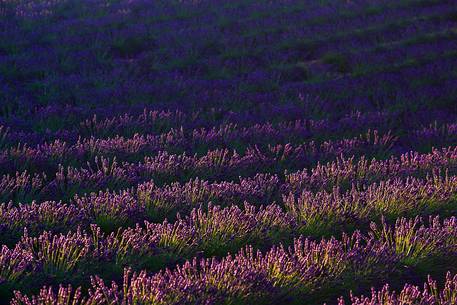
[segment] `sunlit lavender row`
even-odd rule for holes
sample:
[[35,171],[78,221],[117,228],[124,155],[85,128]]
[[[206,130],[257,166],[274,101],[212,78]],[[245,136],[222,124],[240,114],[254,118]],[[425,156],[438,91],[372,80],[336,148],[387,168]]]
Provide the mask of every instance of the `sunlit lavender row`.
[[[443,173],[454,174],[456,166],[456,147],[434,151],[428,154],[409,153],[402,155],[398,158],[392,157],[385,161],[359,159],[356,163],[353,158],[340,158],[336,161],[312,168],[290,173],[286,173],[282,176],[267,174],[258,174],[251,178],[240,178],[239,182],[210,182],[197,178],[185,183],[173,183],[161,186],[151,181],[140,184],[132,189],[128,188],[117,192],[109,191],[76,196],[67,203],[77,203],[82,212],[92,206],[99,210],[111,211],[131,217],[148,215],[154,219],[167,216],[173,218],[173,213],[186,211],[201,204],[211,202],[224,205],[239,204],[245,201],[260,204],[279,200],[290,193],[299,195],[302,191],[325,191],[334,192],[336,187],[338,193],[355,184],[368,186],[373,182],[413,175],[419,177],[431,174],[439,170]],[[2,215],[14,214],[17,209],[22,218],[28,215],[41,215],[38,210],[50,210],[42,207],[61,205],[54,202],[43,202],[42,204],[22,205],[18,208],[4,204],[2,210]],[[19,177],[3,181],[4,189],[2,194],[14,194],[14,191],[21,195],[28,190],[28,176]],[[35,213],[24,212],[28,210]]]
[[423,289],[417,286],[409,284],[406,284],[402,290],[397,293],[388,289],[390,288],[387,283],[381,290],[377,291],[373,288],[371,297],[358,297],[351,295],[351,302],[346,304],[342,298],[338,304],[341,305],[349,304],[356,305],[388,305],[413,304],[422,304],[426,305],[439,304],[448,305],[457,303],[457,275],[452,276],[452,273],[447,273],[445,279],[444,288],[441,290],[439,289],[436,281],[429,277],[426,283],[424,283]]
[[[374,211],[370,204],[377,205],[378,214],[390,212],[395,213],[412,209],[407,202],[417,209],[421,206],[427,208],[427,201],[431,204],[430,209],[437,203],[455,199],[455,176],[439,177],[456,171],[456,149],[436,150],[429,154],[407,153],[397,159],[393,157],[386,161],[364,160],[342,159],[307,170],[301,170],[281,177],[269,174],[258,174],[252,178],[240,178],[240,182],[209,182],[198,178],[183,184],[177,183],[160,186],[151,181],[140,184],[135,188],[118,192],[106,191],[86,195],[76,196],[67,204],[51,201],[21,205],[3,204],[1,210],[2,226],[4,230],[19,229],[23,226],[29,227],[36,226],[51,229],[55,226],[60,227],[74,227],[81,224],[107,222],[122,224],[127,221],[147,219],[154,221],[172,218],[178,212],[182,214],[201,205],[205,206],[210,203],[226,206],[241,205],[245,202],[258,205],[270,203],[275,200],[298,216],[316,220],[316,213],[329,214],[326,221],[337,220],[335,212],[338,206],[348,211],[362,209],[358,214],[364,214],[363,218],[371,216]],[[412,178],[414,174],[421,178]],[[436,170],[442,170],[440,175]],[[416,200],[421,199],[423,204]]]
[[[278,302],[296,297],[302,297],[340,283],[341,279],[350,280],[354,286],[359,278],[384,278],[397,272],[403,264],[415,265],[434,257],[456,252],[457,222],[455,218],[447,219],[442,222],[432,217],[426,227],[416,218],[415,220],[399,219],[393,228],[383,223],[379,228],[373,223],[367,236],[357,232],[351,235],[343,235],[341,240],[333,239],[317,241],[301,238],[295,239],[290,246],[274,246],[266,252],[259,251],[250,246],[244,247],[236,254],[217,259],[196,258],[174,268],[165,270],[150,276],[144,271],[131,275],[132,271],[128,268],[124,272],[123,287],[119,289],[116,284],[110,285],[98,277],[92,278],[92,286],[88,304],[109,304],[121,299],[139,302],[162,304],[184,304],[198,302],[210,303],[225,302],[240,302],[248,304],[258,300],[273,299]],[[112,234],[107,237],[102,237],[96,227],[91,235],[80,231],[63,235],[52,235],[45,233],[35,238],[25,236],[14,249],[3,248],[2,258],[4,262],[1,274],[13,280],[23,277],[34,268],[39,268],[44,274],[53,275],[70,272],[87,260],[114,260],[118,263],[128,259],[132,252],[157,251],[148,243],[154,243],[150,235],[134,230],[126,232],[122,238],[117,238]],[[41,293],[48,296],[53,303],[72,291],[70,287],[60,291],[57,297],[53,296],[51,290],[43,289]],[[17,293],[16,302],[27,302],[27,298]],[[162,237],[160,240],[172,241],[174,239]],[[77,301],[79,293],[77,289]]]

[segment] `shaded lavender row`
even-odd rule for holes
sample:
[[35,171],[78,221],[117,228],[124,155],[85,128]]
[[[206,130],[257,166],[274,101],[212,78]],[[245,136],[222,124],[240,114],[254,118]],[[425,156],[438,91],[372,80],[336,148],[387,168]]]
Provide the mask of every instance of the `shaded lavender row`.
[[[403,13],[403,17],[395,17],[395,15],[378,15],[378,20],[383,21],[378,24],[365,23],[365,26],[353,24],[347,30],[340,28],[338,24],[331,25],[339,29],[316,37],[314,33],[326,28],[321,25],[314,27],[300,27],[293,25],[290,31],[282,32],[278,29],[272,28],[273,34],[267,36],[256,28],[254,32],[258,34],[250,39],[257,42],[275,44],[280,41],[273,54],[267,53],[271,57],[279,57],[289,63],[294,63],[306,59],[323,60],[328,53],[341,55],[347,65],[345,71],[339,72],[348,72],[352,70],[351,59],[359,53],[365,53],[366,59],[362,64],[376,65],[377,59],[372,56],[381,50],[375,48],[383,44],[390,45],[392,54],[402,48],[409,48],[407,44],[402,46],[402,40],[407,40],[413,38],[419,39],[427,28],[427,33],[442,32],[448,30],[452,38],[453,16],[453,9],[444,3],[437,7],[431,8],[421,8],[428,13],[417,15],[411,15]],[[431,48],[429,54],[436,54],[438,48]],[[255,53],[256,44],[251,43],[252,53]],[[420,45],[418,41],[412,45],[413,50],[416,44]],[[407,9],[413,14],[411,9]],[[399,11],[397,15],[402,15]],[[265,35],[263,39],[261,33]]]
[[[38,145],[62,139],[70,143],[74,143],[81,137],[106,137],[121,134],[127,136],[132,136],[137,133],[144,133],[146,130],[149,133],[162,133],[174,128],[178,128],[182,126],[189,128],[208,125],[216,123],[211,118],[211,114],[201,112],[195,112],[190,114],[186,114],[178,110],[174,111],[164,110],[150,110],[146,108],[137,107],[126,112],[126,108],[115,109],[103,109],[102,118],[87,109],[68,105],[63,106],[57,105],[50,105],[39,110],[33,119],[30,119],[36,127],[43,125],[46,127],[46,131],[38,132],[15,131],[19,129],[21,124],[12,119],[3,123],[8,127],[2,127],[0,133],[3,139],[2,146],[12,146],[21,143],[31,145]],[[60,126],[60,121],[63,114],[69,126]],[[56,131],[48,130],[57,121],[59,122],[54,128],[61,127]],[[90,115],[93,117],[81,121],[82,118]],[[113,113],[119,112],[122,114],[113,115]],[[28,126],[23,128],[27,130]]]
[[[447,272],[445,280],[444,287],[440,290],[436,282],[429,276],[427,281],[424,285],[422,290],[421,288],[407,283],[402,290],[398,294],[390,289],[389,285],[387,284],[380,290],[376,291],[373,287],[371,297],[366,297],[364,296],[358,297],[351,294],[351,301],[347,304],[358,305],[397,305],[410,304],[433,305],[437,304],[444,305],[450,305],[457,304],[457,275],[452,276],[450,272]],[[344,300],[340,299],[338,305],[346,305]]]
[[[378,70],[369,71],[356,76],[346,75],[336,78],[325,79],[319,82],[290,82],[284,85],[283,91],[293,94],[297,92],[306,92],[311,95],[318,95],[325,100],[333,100],[338,111],[342,111],[347,103],[356,104],[359,109],[371,109],[369,107],[390,108],[401,100],[403,107],[415,102],[427,102],[429,107],[433,109],[432,101],[439,100],[443,103],[452,106],[451,100],[455,94],[455,71],[450,67],[455,65],[456,57],[455,53],[441,54],[442,58],[425,58],[423,63],[419,61],[411,63],[407,61],[393,65],[386,66]],[[374,82],[379,86],[373,86]]]
[[[36,174],[18,173],[14,176],[4,175],[2,180],[5,187],[2,193],[4,202],[13,199],[17,202],[23,201],[32,195],[39,193],[38,198],[45,199],[69,199],[76,193],[81,193],[108,188],[113,189],[122,189],[152,179],[158,184],[176,181],[186,181],[193,177],[212,180],[224,180],[233,179],[239,176],[253,175],[258,172],[279,171],[286,169],[302,168],[318,161],[331,159],[341,154],[352,155],[358,155],[365,154],[374,155],[378,154],[383,155],[387,153],[396,139],[389,133],[381,135],[376,131],[369,131],[368,133],[349,139],[324,142],[318,145],[313,142],[305,143],[296,146],[290,144],[270,146],[264,149],[256,147],[250,148],[242,155],[228,149],[209,151],[203,156],[189,156],[185,153],[178,155],[162,151],[153,157],[145,157],[143,162],[133,163],[124,162],[118,163],[116,159],[102,158],[95,157],[95,161],[82,168],[60,166],[54,176],[47,180],[45,176]],[[16,180],[21,181],[21,185],[16,185]],[[41,187],[36,190],[35,185]]]
[[419,141],[424,145],[432,146],[436,145],[440,146],[440,143],[447,143],[448,141],[452,141],[457,142],[456,134],[457,128],[457,123],[451,124],[446,124],[442,126],[438,126],[435,122],[435,124],[431,124],[427,127],[423,128],[422,130],[418,130],[414,131],[411,140],[412,142]]
[[[178,110],[157,110],[145,105],[140,105],[127,107],[123,105],[108,105],[96,110],[82,106],[53,104],[41,107],[32,115],[22,118],[16,116],[2,117],[0,123],[15,131],[9,130],[10,143],[24,142],[34,144],[39,144],[57,139],[64,138],[74,143],[80,136],[86,137],[91,135],[102,137],[119,133],[132,131],[132,135],[136,132],[147,130],[151,133],[157,133],[164,132],[171,128],[176,128],[185,124],[193,125],[195,120],[195,126],[199,127],[199,123],[214,124],[210,112],[197,111],[187,114]],[[213,113],[219,113],[214,108]]]
[[421,37],[414,37],[418,42],[413,44],[412,39],[402,44],[392,46],[388,45],[383,48],[379,46],[377,50],[373,51],[354,51],[348,54],[346,52],[348,63],[356,69],[364,69],[368,71],[375,69],[381,69],[386,66],[407,60],[409,56],[417,59],[424,58],[428,56],[432,56],[437,49],[447,50],[451,50],[455,48],[455,40],[457,33],[450,30],[445,30],[434,33],[428,33]]
[[[277,302],[292,298],[306,298],[310,294],[330,285],[338,283],[341,278],[350,279],[354,282],[371,274],[383,278],[396,272],[399,265],[410,258],[418,263],[432,256],[443,255],[456,255],[457,218],[446,219],[442,222],[437,218],[431,218],[428,228],[417,218],[413,220],[399,219],[393,228],[384,224],[381,229],[390,239],[385,237],[363,236],[359,231],[350,236],[344,234],[341,241],[335,239],[314,241],[300,237],[289,248],[279,245],[264,253],[247,246],[234,255],[229,255],[219,260],[215,258],[194,259],[178,266],[173,270],[167,269],[151,276],[144,271],[131,275],[131,269],[125,269],[123,286],[105,284],[103,280],[97,276],[92,277],[92,285],[87,299],[81,299],[79,288],[73,300],[75,304],[109,304],[123,300],[127,304],[143,303],[166,304],[191,304],[197,302],[204,304],[216,304],[235,300],[241,303],[260,302],[264,301]],[[72,269],[74,259],[86,254],[86,245],[90,237],[80,232],[51,237],[46,233],[37,238],[24,237],[22,247],[18,245],[14,250],[4,250],[5,254],[10,256],[19,251],[25,251],[26,255],[39,255],[41,263],[50,268]],[[67,301],[73,289],[69,286],[65,288],[61,287],[57,297],[50,288],[42,288],[40,298],[30,299],[18,292],[11,304],[44,304],[44,300],[49,300],[49,304],[62,304],[57,302],[59,297]],[[56,252],[62,253],[63,248],[70,250],[67,255],[52,255]],[[24,269],[15,268],[16,273],[25,273]],[[123,246],[110,244],[115,249]],[[98,244],[103,240],[97,239]]]
[[[378,24],[371,24],[366,28],[354,28],[349,31],[337,31],[322,38],[318,37],[310,41],[316,44],[316,48],[315,52],[319,54],[325,54],[329,52],[336,52],[348,55],[353,52],[358,53],[364,53],[368,56],[366,63],[370,63],[373,59],[374,66],[377,61],[372,57],[375,53],[381,51],[375,47],[385,44],[389,45],[393,52],[400,49],[405,39],[420,39],[424,33],[423,29],[427,29],[427,33],[444,32],[449,29],[450,39],[452,36],[453,15],[454,10],[444,3],[437,7],[427,9],[423,8],[427,13],[420,15],[398,19],[393,18],[382,23]],[[298,29],[302,33],[311,29]],[[431,54],[436,53],[436,49],[431,49]],[[409,48],[407,44],[402,47]],[[291,33],[292,38],[295,34]],[[384,14],[382,17],[387,18]],[[415,44],[413,42],[413,49]]]

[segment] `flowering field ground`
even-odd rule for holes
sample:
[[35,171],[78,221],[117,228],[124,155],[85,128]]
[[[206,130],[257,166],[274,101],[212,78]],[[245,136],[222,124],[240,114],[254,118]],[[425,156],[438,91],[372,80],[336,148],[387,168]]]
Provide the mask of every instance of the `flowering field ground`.
[[273,0],[0,0],[0,304],[25,305],[319,304],[358,305],[457,305],[457,2],[453,0]]

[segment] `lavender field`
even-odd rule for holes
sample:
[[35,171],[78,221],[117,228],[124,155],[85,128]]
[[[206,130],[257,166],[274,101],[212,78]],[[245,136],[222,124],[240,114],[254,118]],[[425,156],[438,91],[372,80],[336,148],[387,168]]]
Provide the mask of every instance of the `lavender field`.
[[23,305],[278,305],[457,305],[457,0],[0,0],[0,304]]

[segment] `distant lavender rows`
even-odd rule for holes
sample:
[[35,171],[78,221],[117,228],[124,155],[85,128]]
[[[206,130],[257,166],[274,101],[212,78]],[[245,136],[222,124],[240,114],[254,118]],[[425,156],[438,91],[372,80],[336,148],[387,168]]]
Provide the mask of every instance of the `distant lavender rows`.
[[[382,279],[397,272],[400,265],[407,261],[413,265],[435,256],[456,254],[457,221],[454,217],[440,222],[438,218],[431,218],[427,227],[420,220],[398,219],[394,227],[384,224],[379,227],[373,224],[370,234],[364,236],[359,231],[351,235],[343,235],[341,241],[334,239],[314,241],[300,237],[289,247],[275,246],[263,253],[247,246],[234,255],[229,255],[221,259],[194,259],[176,267],[172,270],[167,269],[151,276],[144,272],[131,274],[131,269],[125,269],[123,286],[105,284],[98,276],[92,277],[89,301],[81,300],[79,288],[74,299],[75,304],[108,304],[124,299],[129,305],[133,302],[152,302],[156,304],[190,304],[196,302],[207,304],[217,304],[221,302],[236,301],[246,303],[270,300],[278,302],[297,297],[303,298],[330,285],[337,285],[341,279],[351,280],[352,286],[359,279],[376,277]],[[134,237],[113,243],[112,235],[105,239],[96,232],[91,235],[78,231],[78,232],[52,236],[46,232],[35,238],[24,236],[20,243],[13,249],[3,247],[1,258],[3,262],[0,274],[17,279],[26,275],[29,270],[37,268],[49,273],[60,271],[67,272],[75,268],[78,263],[90,256],[104,260],[126,253],[124,242],[133,242],[139,248],[145,241]],[[51,304],[56,304],[57,300],[52,291],[45,288],[41,292],[41,296],[46,296]],[[12,304],[27,304],[27,298],[17,291]],[[70,297],[71,289],[61,287],[59,294],[64,300]],[[444,295],[445,299],[455,300],[455,287],[449,287],[451,295]],[[36,304],[43,304],[46,299],[36,299]]]
[[[369,23],[377,23],[382,24],[386,22],[411,17],[422,16],[426,14],[432,15],[437,12],[449,11],[449,3],[441,1],[436,3],[428,2],[429,5],[414,7],[409,6],[404,2],[399,5],[396,3],[388,3],[370,7],[374,12],[369,15],[362,17],[357,13],[358,7],[343,5],[341,6],[347,6],[345,11],[346,15],[344,18],[335,19],[335,13],[342,15],[339,11],[335,10],[335,6],[331,9],[325,6],[319,6],[320,11],[310,11],[303,7],[299,10],[278,18],[283,10],[283,7],[279,8],[273,16],[266,16],[259,13],[259,9],[264,10],[264,6],[252,6],[246,11],[246,7],[236,12],[245,15],[248,13],[257,13],[258,17],[248,18],[237,15],[240,21],[236,25],[243,31],[259,27],[264,31],[272,29],[270,35],[279,32],[290,32],[296,29],[297,25],[303,23],[299,28],[303,30],[310,29],[309,33],[305,37],[314,36],[322,37],[329,33],[334,33],[335,29],[342,30],[349,30],[345,26],[353,29],[357,29]],[[188,35],[191,31],[195,36],[195,31],[201,31],[207,33],[215,28],[212,25],[206,26],[203,25],[220,20],[214,16],[200,13],[198,16],[191,15],[194,23],[189,26],[188,22],[183,22],[182,26],[186,26],[186,31],[180,33],[180,35]],[[117,5],[112,5],[108,9],[112,10],[113,16],[106,16],[98,17],[97,21],[104,27],[120,20],[129,18],[116,12]],[[169,27],[179,25],[179,22],[159,22],[156,26],[160,26],[160,32],[177,35],[174,33],[169,33]],[[139,24],[135,18],[129,28],[132,35],[136,32],[144,32],[144,20]],[[160,12],[156,10],[151,10],[151,7],[143,7],[148,10],[142,13],[150,18],[145,22],[153,22],[153,18],[148,14]],[[70,22],[53,28],[53,31],[61,31],[74,25]],[[130,11],[135,6],[130,3],[123,3],[124,10]],[[214,19],[209,22],[200,23],[198,17]],[[410,4],[427,4],[427,1],[410,1]],[[87,18],[88,25],[92,25],[95,20]],[[78,45],[88,41],[71,41]],[[87,31],[83,31],[85,35],[94,34]],[[361,6],[361,12],[365,11],[366,7]],[[170,38],[162,36],[160,39],[164,40]],[[198,41],[190,41],[187,43],[198,43]],[[80,22],[84,22],[84,20],[74,18]],[[235,41],[229,40],[232,46]],[[285,20],[289,21],[285,24],[281,24]],[[316,28],[311,27],[313,21]],[[213,10],[214,13],[219,13],[218,10]],[[310,14],[314,17],[310,19]],[[276,40],[277,36],[272,39]],[[85,28],[80,24],[81,28]],[[167,41],[159,41],[163,43]],[[299,5],[303,6],[302,2]],[[290,24],[294,25],[292,28]]]
[[[399,91],[400,87],[404,88],[405,84],[400,83],[396,84],[393,80],[410,79],[415,79],[418,81],[426,75],[448,74],[453,72],[444,72],[439,70],[448,69],[452,65],[454,59],[445,61],[441,60],[442,66],[437,66],[437,63],[425,66],[420,69],[415,67],[402,70],[400,74],[384,73],[374,75],[365,80],[346,78],[342,80],[333,80],[327,81],[318,85],[289,83],[282,86],[280,95],[291,96],[296,96],[301,92],[308,92],[314,95],[323,94],[326,92],[337,92],[341,95],[340,102],[355,101],[361,103],[356,107],[371,107],[370,104],[375,102],[384,103],[388,102],[387,97],[380,92],[374,92],[371,101],[366,99],[362,93],[371,90],[373,82],[388,82],[390,86],[390,91],[398,95],[398,98],[410,98],[414,100],[426,100],[426,98],[452,96],[452,82],[448,85],[439,84],[441,91],[433,92],[438,90],[438,86],[422,86],[422,88],[413,92],[407,91]],[[234,97],[232,101],[243,101],[247,103],[265,103],[266,101],[277,100],[281,98],[277,93],[273,92],[267,93],[242,93],[242,97]],[[187,84],[176,84],[171,81],[168,85],[185,90],[185,86],[189,86],[193,88],[192,92],[199,96],[203,95],[199,92],[205,88],[218,86],[224,82],[189,81],[191,82]],[[226,100],[227,96],[226,92],[227,88],[236,89],[229,83],[212,92],[207,93],[213,98]],[[319,105],[319,109],[326,110],[335,109],[335,97],[332,97],[333,102],[329,102]],[[164,94],[169,94],[171,87],[165,84],[161,84],[156,90],[163,90]],[[253,79],[253,84],[258,83],[262,84],[262,79],[257,80]],[[186,100],[192,100],[192,97],[187,96]],[[217,96],[223,92],[224,96]],[[395,102],[395,100],[390,99],[390,102]],[[346,88],[343,92],[341,88]],[[338,111],[343,110],[338,107]]]
[[[259,65],[266,66],[278,63],[274,59],[280,58],[279,63],[293,59],[292,63],[313,53],[310,59],[317,60],[329,50],[343,50],[344,46],[360,45],[363,41],[368,41],[371,47],[379,43],[379,36],[384,36],[386,42],[416,35],[432,27],[437,31],[453,27],[453,14],[446,15],[452,8],[451,1],[417,1],[397,3],[386,2],[371,6],[344,4],[327,6],[323,5],[312,5],[313,10],[306,10],[307,5],[295,3],[298,10],[283,10],[265,15],[265,9],[254,4],[232,9],[224,5],[222,10],[212,5],[200,4],[182,11],[177,6],[161,4],[153,9],[140,2],[115,4],[107,8],[94,1],[90,10],[82,3],[81,15],[64,16],[65,6],[59,7],[59,3],[50,5],[57,7],[56,20],[50,18],[50,24],[37,27],[38,33],[27,33],[29,40],[36,41],[36,51],[33,57],[20,52],[28,44],[21,38],[26,29],[18,30],[16,37],[20,56],[7,52],[5,56],[19,72],[11,76],[13,85],[4,87],[5,94],[11,91],[12,96],[21,95],[14,87],[24,79],[38,79],[38,86],[27,88],[28,94],[22,99],[36,105],[54,104],[65,98],[75,104],[91,100],[103,104],[107,101],[123,101],[129,97],[137,102],[145,96],[154,96],[155,102],[170,106],[184,103],[188,105],[202,104],[211,105],[227,98],[236,101],[243,100],[246,105],[254,105],[260,100],[278,99],[282,94],[271,92],[266,99],[261,92],[239,92],[244,83],[256,85],[260,82],[255,76],[260,72],[273,77],[276,73],[269,71],[257,71]],[[151,45],[141,46],[132,54],[127,54],[127,58],[134,58],[135,67],[154,58],[158,67],[152,67],[150,71],[135,70],[127,76],[123,70],[128,70],[125,55],[105,54],[102,49],[109,49],[126,37],[148,41]],[[195,78],[196,73],[210,73],[208,67],[225,67],[236,75],[229,74],[229,80],[219,79],[206,81]],[[90,46],[90,52],[71,48],[62,52],[63,61],[53,62],[56,50],[62,46]],[[113,23],[120,25],[102,42],[89,30],[96,26],[111,33]],[[40,86],[62,92],[63,96],[46,95],[43,101],[35,102],[32,97],[42,93]],[[73,72],[77,68],[92,74],[90,80],[77,78]],[[59,72],[59,79],[47,78],[43,65]],[[162,10],[171,16],[180,15],[179,20],[163,20],[156,14]],[[316,49],[319,39],[313,42],[313,37],[326,37],[324,44]],[[163,51],[151,55],[149,47],[161,46]],[[241,21],[224,24],[218,20],[230,20],[231,14]],[[278,51],[273,49],[280,45],[291,46],[292,53],[283,48]],[[387,102],[387,97],[380,95],[373,98],[378,102]],[[209,10],[212,14],[196,13],[196,7]],[[364,35],[358,30],[368,24],[372,26]],[[94,89],[93,82],[107,83],[103,88]],[[363,97],[359,92],[353,92],[349,100]],[[429,96],[435,100],[447,97],[445,90],[441,96]],[[348,34],[332,37],[336,29]],[[180,57],[189,58],[189,64],[178,62]],[[361,17],[356,11],[370,11],[367,16]],[[39,5],[25,6],[29,9],[39,11]],[[47,32],[46,39],[40,40],[41,31]],[[267,46],[262,54],[258,54],[259,46]],[[121,69],[114,69],[112,62],[116,63],[121,64]],[[303,26],[292,20],[306,20]],[[349,101],[349,108],[360,107]],[[236,55],[235,49],[241,49],[244,53]],[[339,6],[346,7],[344,11],[335,10]],[[289,90],[287,86],[280,88],[280,92]],[[440,54],[438,47],[430,52]],[[90,14],[105,11],[101,16]],[[131,14],[121,14],[120,8]],[[250,71],[238,71],[240,66]],[[312,37],[308,40],[302,41],[301,37]],[[331,45],[338,42],[343,48]],[[169,61],[171,66],[160,67]],[[178,98],[175,92],[180,92],[183,96]],[[151,84],[151,80],[164,80]],[[195,36],[203,39],[187,39]],[[374,102],[364,101],[366,106]],[[60,23],[59,17],[67,21]],[[189,43],[178,45],[178,41]],[[240,73],[248,76],[236,77]],[[285,26],[281,20],[288,20]],[[112,87],[112,80],[118,85]],[[423,71],[419,76],[427,76]],[[57,36],[60,44],[56,46]],[[395,87],[397,92],[403,88]],[[16,22],[21,23],[22,16]],[[323,87],[320,93],[327,91]],[[197,59],[192,58],[197,53]]]
[[[380,10],[376,13],[362,18],[355,12],[353,7],[345,12],[352,14],[352,18],[340,19],[335,19],[330,16],[322,20],[320,16],[316,16],[316,11],[312,12],[314,18],[319,22],[315,24],[316,28],[312,28],[310,25],[304,26],[299,26],[300,30],[305,30],[309,29],[310,33],[303,33],[308,37],[312,37],[316,36],[321,37],[331,33],[335,33],[335,29],[349,31],[344,25],[349,26],[352,30],[357,29],[368,23],[372,23],[376,24],[377,22],[381,25],[389,21],[396,21],[410,17],[414,17],[426,15],[438,15],[441,13],[449,11],[449,3],[444,3],[430,3],[430,6],[414,8],[409,7],[402,3],[403,8],[397,8],[389,2],[393,9],[392,11],[386,10]],[[259,33],[261,34],[270,28],[272,29],[270,34],[281,33],[285,32],[290,33],[297,28],[297,22],[290,22],[290,18],[294,18],[291,16],[286,16],[288,28],[281,28],[285,26],[280,24],[274,25],[275,22],[283,22],[285,15],[281,18],[268,18],[260,15],[256,18],[252,18],[253,23],[249,25],[249,21],[243,26],[244,20],[237,16],[240,20],[236,26],[242,26],[248,29],[256,28],[260,27],[262,29]],[[187,23],[185,31],[181,31],[179,35],[189,35],[189,31],[194,35],[199,35],[195,31],[204,32],[208,37],[208,33],[215,28],[212,26],[202,26],[198,23],[196,23],[197,27],[190,27]],[[130,34],[137,34],[145,31],[144,25],[144,21],[139,24],[130,24]],[[299,21],[307,23],[312,23],[313,19],[309,20],[309,16],[299,15],[294,17]],[[169,26],[175,26],[177,23],[163,23],[158,26],[166,27],[159,30],[163,33],[169,31]],[[99,17],[97,21],[103,25],[110,25],[112,17],[105,17],[107,21],[99,21],[104,19]],[[171,40],[170,37],[161,36],[159,43],[166,43],[165,39],[170,39],[169,43],[175,43],[176,40]],[[237,43],[233,40],[228,40],[230,46]],[[74,43],[83,43],[88,41],[71,41]],[[302,12],[306,15],[310,12],[304,9]],[[132,6],[129,2],[127,10],[130,10]],[[188,41],[188,43],[200,43],[197,41]],[[278,37],[272,36],[273,40],[277,40]],[[117,15],[116,18],[118,18],[127,17]],[[88,19],[88,23],[95,21],[91,19]],[[90,32],[85,32],[84,35],[90,35]],[[421,2],[426,3],[425,1],[417,1],[417,4]],[[199,14],[203,17],[212,17]],[[155,11],[148,11],[149,14]],[[346,24],[340,21],[345,20]],[[218,21],[215,17],[213,21]],[[290,24],[295,24],[291,28]],[[383,6],[377,6],[378,9]],[[193,21],[196,22],[195,16]],[[322,7],[324,10],[328,8]],[[333,15],[336,12],[332,11]],[[82,36],[79,35],[74,38]],[[261,24],[262,22],[267,24]],[[250,35],[246,34],[246,37]],[[258,10],[257,6],[255,9]],[[239,30],[244,31],[244,29]]]
[[[229,89],[221,88],[207,94],[209,99],[227,100],[227,104],[231,100],[237,103],[241,102],[253,105],[264,104],[271,100],[294,99],[302,92],[306,92],[315,96],[320,94],[326,102],[321,105],[314,105],[307,111],[322,113],[336,107],[340,111],[357,108],[369,109],[374,107],[381,108],[377,103],[389,103],[394,104],[409,98],[416,101],[423,101],[426,97],[433,100],[450,98],[453,94],[452,88],[455,77],[449,67],[455,65],[455,59],[441,60],[441,65],[437,67],[437,63],[427,65],[423,67],[417,66],[392,73],[375,73],[366,79],[347,77],[342,81],[333,79],[317,84],[302,84],[295,82],[288,83],[281,87],[281,92],[252,93],[248,92],[240,93],[239,97],[230,97],[224,92]],[[183,91],[195,92],[195,97],[188,97],[188,101],[198,97],[205,88],[219,86],[217,83],[208,81],[189,81],[184,84],[176,84],[172,79],[166,84],[158,84],[155,90],[160,99],[167,99],[166,95],[174,88]],[[428,76],[435,75],[437,80],[448,74],[449,84],[443,81],[439,86],[428,85],[425,81],[425,86],[416,88],[412,91],[401,91],[400,88],[404,88],[404,84],[396,83],[396,80],[413,78],[419,82],[424,75]],[[389,100],[387,96],[381,92],[373,92],[369,100],[363,93],[371,90],[373,83],[388,82],[391,93],[399,96]],[[268,79],[266,74],[259,79],[257,74],[247,81],[254,83],[254,86],[264,86]],[[233,85],[228,84],[222,86],[229,88],[235,92],[236,90]],[[346,108],[339,106],[344,101]],[[332,96],[327,96],[327,92],[332,92]],[[437,91],[439,87],[443,91]],[[350,107],[346,107],[348,102]]]

